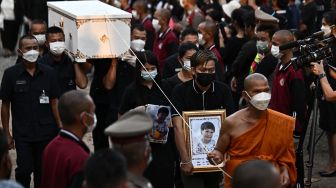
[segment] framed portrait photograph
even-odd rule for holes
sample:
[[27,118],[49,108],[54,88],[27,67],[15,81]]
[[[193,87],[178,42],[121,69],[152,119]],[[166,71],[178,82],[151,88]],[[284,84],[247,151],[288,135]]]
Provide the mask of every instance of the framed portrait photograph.
[[[212,151],[215,147],[219,138],[221,126],[226,116],[225,110],[211,110],[207,111],[187,111],[183,112],[183,118],[187,121],[183,123],[184,134],[187,146],[188,153],[192,161],[194,167],[193,172],[203,172],[220,171],[217,166],[211,165],[207,158],[207,154]],[[187,126],[186,122],[189,124]]]
[[150,116],[153,120],[153,126],[152,130],[149,134],[149,141],[153,143],[160,143],[164,144],[166,143],[168,138],[169,128],[171,124],[171,111],[170,106],[165,106],[149,104],[147,105],[146,106],[146,111]]

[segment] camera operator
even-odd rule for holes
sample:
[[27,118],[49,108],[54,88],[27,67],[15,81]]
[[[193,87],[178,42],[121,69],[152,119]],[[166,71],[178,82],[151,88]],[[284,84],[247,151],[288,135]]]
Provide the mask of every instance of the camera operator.
[[292,49],[288,49],[280,51],[279,46],[283,45],[290,42],[294,41],[294,36],[290,31],[286,30],[280,30],[275,33],[272,38],[272,46],[271,51],[272,55],[278,59],[279,63],[275,71],[275,75],[273,79],[272,90],[272,96],[270,104],[270,108],[285,114],[291,116],[296,114],[296,124],[294,134],[297,138],[301,135],[302,129],[302,125],[304,124],[306,107],[305,92],[305,87],[304,82],[303,73],[301,69],[295,70],[291,61],[293,54]]
[[[322,93],[320,91],[319,104],[320,113],[319,124],[320,128],[326,132],[328,140],[328,144],[329,160],[327,165],[324,169],[326,170],[319,172],[320,176],[325,177],[332,177],[336,175],[336,118],[335,114],[336,110],[336,81],[335,79],[336,71],[326,65],[316,63],[312,63],[311,71],[317,76],[320,83],[320,87],[318,88]],[[330,11],[325,13],[324,14],[322,20],[322,26],[321,30],[324,31],[326,37],[333,34],[335,35],[335,29],[331,29],[331,25],[336,25],[336,11]],[[333,64],[330,66],[335,66],[336,44],[332,43],[330,46],[333,56],[333,60],[328,62]]]

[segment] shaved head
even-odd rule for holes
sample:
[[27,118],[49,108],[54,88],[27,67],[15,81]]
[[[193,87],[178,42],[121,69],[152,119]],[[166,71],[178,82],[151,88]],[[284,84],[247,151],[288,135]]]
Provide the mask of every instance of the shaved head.
[[217,30],[217,26],[215,22],[207,20],[208,21],[204,21],[204,22],[200,24],[204,24],[204,31],[209,34],[213,36],[214,35],[216,34]]
[[134,2],[133,7],[134,8],[135,8],[143,12],[143,13],[147,13],[148,12],[147,3],[145,0],[138,0]]
[[64,93],[59,100],[58,109],[60,116],[62,122],[64,126],[69,126],[74,123],[75,123],[77,117],[83,112],[89,112],[92,105],[93,105],[93,101],[89,95],[82,91],[77,90],[74,90]]
[[232,179],[232,188],[280,188],[280,177],[279,173],[272,163],[268,162],[269,161],[257,160],[252,160],[243,163],[239,166],[238,166],[234,172]]
[[273,36],[273,38],[277,38],[279,43],[280,43],[280,45],[290,42],[294,41],[294,36],[290,31],[286,30],[280,30],[276,32]]
[[159,16],[167,23],[169,22],[171,15],[170,11],[167,9],[158,9],[156,12],[158,16]]
[[249,75],[245,78],[244,83],[244,90],[248,91],[249,90],[254,86],[255,86],[257,82],[263,82],[267,84],[268,86],[268,81],[266,77],[263,75],[259,73],[255,73],[250,75]]

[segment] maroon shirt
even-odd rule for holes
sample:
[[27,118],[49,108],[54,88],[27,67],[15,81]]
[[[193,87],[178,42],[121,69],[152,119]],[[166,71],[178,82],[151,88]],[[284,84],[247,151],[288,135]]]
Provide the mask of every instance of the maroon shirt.
[[146,31],[146,39],[147,37],[145,47],[146,50],[151,50],[151,51],[153,50],[153,46],[155,37],[155,30],[152,24],[152,21],[148,15],[142,22],[142,24],[143,24]]
[[154,43],[153,50],[153,51],[156,55],[159,63],[159,69],[161,73],[163,72],[164,64],[164,60],[171,55],[175,54],[178,50],[178,40],[174,32],[169,28],[168,29],[156,36]]
[[296,70],[289,64],[282,66],[279,64],[276,69],[274,79],[273,77],[272,94],[270,104],[270,108],[272,109],[288,115],[293,117],[293,113],[296,112],[297,121],[296,122],[296,126],[295,130],[300,132],[302,128],[300,125],[303,125],[305,117],[306,108],[305,91],[304,79],[302,70]]
[[66,188],[70,187],[74,177],[80,172],[81,172],[89,155],[89,150],[85,144],[81,141],[74,137],[68,134],[67,131],[62,130],[59,136],[58,136],[51,141],[45,149],[42,160],[42,188]]
[[218,61],[220,64],[222,71],[223,73],[224,69],[224,66],[225,68],[224,63],[224,62],[218,50],[215,46],[216,45],[213,45],[209,47],[208,50],[212,51],[215,55],[217,57]]

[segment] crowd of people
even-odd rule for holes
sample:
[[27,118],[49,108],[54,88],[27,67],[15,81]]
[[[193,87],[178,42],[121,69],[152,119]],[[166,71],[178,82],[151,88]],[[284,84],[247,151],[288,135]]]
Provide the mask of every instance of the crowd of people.
[[[336,177],[336,102],[336,67],[334,59],[327,63],[313,62],[306,67],[293,66],[293,58],[301,56],[297,48],[282,49],[283,45],[305,38],[321,30],[324,38],[336,36],[336,3],[332,0],[307,0],[303,1],[285,0],[167,0],[125,0],[103,1],[132,14],[130,51],[120,57],[109,59],[87,59],[85,63],[76,63],[66,49],[63,29],[56,26],[48,27],[46,1],[18,1],[14,2],[15,20],[5,17],[1,36],[5,57],[17,54],[17,62],[4,71],[0,89],[2,130],[0,134],[0,180],[0,184],[29,188],[33,174],[34,187],[51,188],[75,187],[94,188],[132,187],[157,188],[243,188],[247,187],[272,188],[303,186],[304,172],[298,163],[302,146],[293,144],[304,137],[313,105],[313,83],[316,77],[321,83],[317,86],[320,112],[319,125],[327,134],[329,150],[329,163],[319,174],[323,177]],[[207,155],[209,162],[215,165],[225,163],[224,168],[217,171],[195,172],[185,135],[183,111],[225,110],[226,117],[219,130],[210,122],[203,123],[200,128],[202,137],[192,152]],[[7,149],[15,149],[17,156],[15,175],[16,182],[4,181],[10,177],[11,164]],[[165,106],[156,111],[157,120],[153,120],[145,111],[147,105]],[[92,133],[94,152],[82,141],[86,133]],[[166,138],[164,143],[153,142],[150,138]],[[18,39],[20,27],[27,33]],[[336,53],[336,44],[331,44],[332,55]],[[164,121],[167,116],[171,116],[171,126]],[[218,140],[213,139],[213,132],[219,132]],[[79,90],[90,87],[89,93]]]

